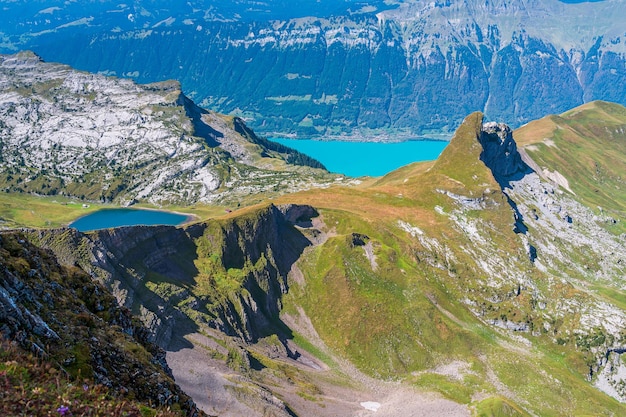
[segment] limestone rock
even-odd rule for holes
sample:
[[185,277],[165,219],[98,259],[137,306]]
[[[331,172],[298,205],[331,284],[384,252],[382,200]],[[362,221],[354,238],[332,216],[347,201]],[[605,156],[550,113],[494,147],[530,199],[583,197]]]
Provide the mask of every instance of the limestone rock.
[[530,168],[523,162],[520,153],[518,152],[516,143],[513,138],[511,129],[507,125],[500,123],[490,122],[484,124],[479,140],[483,148],[480,158],[492,171],[493,175],[500,183],[514,177],[520,177],[529,172]]

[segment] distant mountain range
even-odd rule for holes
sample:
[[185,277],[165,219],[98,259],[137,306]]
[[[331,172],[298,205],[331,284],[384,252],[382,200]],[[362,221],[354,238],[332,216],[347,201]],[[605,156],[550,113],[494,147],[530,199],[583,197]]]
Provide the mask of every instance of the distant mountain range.
[[[187,2],[173,13],[168,1],[116,2],[3,1],[1,48],[35,50],[0,56],[0,348],[0,415],[39,413],[77,415],[123,413],[162,416],[338,416],[457,415],[462,416],[625,415],[626,405],[626,122],[626,106],[592,99],[625,100],[624,0],[569,4],[553,0],[518,2],[435,1],[311,2]],[[241,118],[203,109],[201,105],[241,115],[266,134],[357,136],[380,139],[456,131],[438,160],[408,165],[381,177],[352,182],[326,172],[316,161],[256,135]],[[83,233],[69,228],[32,228],[80,199],[124,205],[139,202],[213,213],[181,226],[134,226]],[[39,56],[102,72],[98,75],[42,60]],[[522,126],[514,131],[494,118]]]
[[558,113],[591,100],[601,99],[626,104],[626,36],[622,27],[626,17],[626,0],[574,3],[555,0],[512,0],[480,1],[472,0],[420,1],[307,1],[301,2],[197,1],[174,7],[163,1],[121,4],[113,1],[94,1],[77,3],[16,1],[4,4],[0,26],[0,52],[30,48],[47,60],[67,63],[82,69],[133,78],[144,83],[178,78],[184,92],[202,106],[225,113],[241,115],[257,131],[266,135],[280,134],[375,137],[383,139],[452,132],[469,112],[482,110],[488,119],[507,122],[515,127],[549,113]]

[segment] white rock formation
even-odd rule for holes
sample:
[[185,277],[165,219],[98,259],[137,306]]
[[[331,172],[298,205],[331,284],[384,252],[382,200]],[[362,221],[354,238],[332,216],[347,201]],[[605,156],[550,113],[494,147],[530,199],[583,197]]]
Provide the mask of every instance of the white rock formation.
[[183,95],[179,83],[171,81],[141,86],[128,80],[76,71],[64,65],[46,63],[33,53],[23,53],[0,57],[0,181],[6,190],[48,194],[62,193],[92,200],[130,202],[141,200],[159,204],[170,202],[208,202],[222,198],[227,194],[246,194],[271,190],[281,183],[287,183],[285,190],[312,187],[319,178],[303,179],[279,157],[262,157],[263,148],[236,132],[230,118],[201,109]]

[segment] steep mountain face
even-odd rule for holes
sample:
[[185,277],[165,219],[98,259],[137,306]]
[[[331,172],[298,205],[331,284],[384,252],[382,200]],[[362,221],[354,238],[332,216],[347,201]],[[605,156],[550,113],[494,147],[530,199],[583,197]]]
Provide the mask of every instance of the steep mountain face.
[[[73,229],[33,232],[33,238],[54,251],[64,264],[79,264],[111,289],[119,302],[141,316],[151,329],[153,339],[166,348],[174,331],[190,320],[188,316],[201,315],[204,324],[249,343],[277,330],[272,322],[277,320],[281,305],[281,297],[288,290],[287,275],[302,251],[312,243],[292,226],[298,222],[304,222],[317,213],[313,208],[306,206],[291,206],[277,207],[271,206],[225,222],[213,221],[194,224],[183,229],[168,226],[154,227],[130,227],[102,230],[87,234],[80,233]],[[164,280],[201,287],[197,294],[186,289],[181,292],[162,289],[160,285],[169,286]],[[208,307],[200,308],[192,314],[185,308],[163,309],[164,305],[178,304]],[[233,291],[241,286],[244,292]]]
[[[144,83],[173,78],[180,80],[186,93],[204,107],[243,116],[255,130],[268,134],[297,134],[303,136],[373,136],[384,139],[454,131],[466,115],[480,109],[490,120],[506,120],[514,128],[549,113],[558,113],[597,98],[625,104],[624,35],[621,26],[626,14],[623,0],[573,3],[550,0],[481,2],[464,0],[437,2],[417,0],[385,2],[298,3],[298,7],[278,1],[256,3],[230,2],[226,5],[197,1],[174,11],[156,2],[137,10],[102,1],[84,16],[67,6],[34,11],[19,1],[6,7],[14,13],[33,16],[24,24],[3,23],[4,48],[31,48],[47,59],[68,63],[78,68],[134,78]],[[87,30],[88,36],[74,36],[77,30]]]
[[[288,290],[287,275],[306,247],[311,245],[315,237],[307,237],[295,225],[305,225],[316,212],[311,207],[289,205],[280,207],[270,206],[229,220],[201,222],[182,229],[171,227],[130,227],[84,234],[71,229],[30,231],[29,238],[54,252],[64,264],[80,265],[112,291],[120,304],[127,307],[140,317],[150,331],[150,340],[167,350],[174,374],[185,390],[202,391],[198,404],[207,412],[222,415],[293,415],[288,403],[269,394],[268,388],[248,375],[256,359],[242,346],[257,345],[263,354],[273,358],[283,357],[297,363],[306,359],[288,339],[293,338],[291,331],[279,318],[283,296]],[[188,383],[189,371],[181,367],[179,356],[198,355],[198,349],[212,353],[196,359],[207,364],[216,362],[226,369],[209,371],[199,382]],[[254,391],[244,397],[225,389],[224,384]],[[214,377],[218,382],[205,387],[201,382]],[[233,372],[239,373],[241,380],[226,381]],[[206,365],[195,363],[196,368],[205,369]],[[307,365],[314,364],[316,360],[308,360]],[[195,346],[196,352],[186,352]]]
[[[626,315],[622,285],[626,239],[622,193],[624,132],[626,110],[619,105],[597,102],[544,119],[513,132],[504,124],[485,123],[481,112],[467,116],[438,161],[410,165],[361,187],[336,187],[283,196],[273,205],[262,205],[183,227],[130,227],[83,234],[70,229],[29,231],[24,238],[53,251],[61,263],[80,266],[112,291],[117,300],[142,318],[154,340],[167,350],[167,360],[177,381],[203,410],[218,415],[362,415],[364,408],[377,404],[377,414],[388,416],[424,412],[428,415],[508,413],[514,415],[618,415],[624,412],[623,367]],[[445,397],[432,403],[423,391],[437,391]],[[576,175],[592,169],[595,175]]]
[[[121,308],[106,289],[78,267],[61,267],[51,252],[33,246],[22,233],[11,232],[0,235],[0,335],[3,341],[3,355],[5,359],[2,375],[5,379],[11,370],[6,340],[13,341],[17,348],[36,355],[39,363],[48,363],[48,372],[35,376],[43,386],[48,375],[55,379],[58,392],[61,380],[69,378],[68,382],[80,384],[85,392],[97,383],[104,386],[109,395],[108,401],[118,398],[118,411],[132,403],[143,404],[144,412],[150,412],[148,406],[163,408],[174,406],[189,416],[203,415],[191,400],[175,383],[165,360],[165,352],[149,340],[149,332],[127,309]],[[21,405],[6,415],[16,415],[26,412],[40,414],[48,405],[41,391],[23,395]],[[55,398],[56,407],[65,405],[67,413],[81,414],[90,408],[78,401],[71,403],[68,398]],[[12,398],[4,397],[7,387],[3,387],[3,411],[12,403],[20,404],[19,397]],[[100,393],[100,401],[104,403],[105,397]]]
[[[201,109],[181,93],[179,84],[173,81],[140,86],[130,81],[79,72],[62,65],[46,63],[32,53],[0,56],[0,157],[3,163],[0,169],[0,184],[6,191],[35,193],[47,195],[62,194],[83,199],[128,204],[143,200],[154,203],[235,201],[242,195],[272,190],[277,183],[283,183],[287,189],[307,188],[314,179],[326,180],[324,170],[298,168],[297,164],[323,168],[321,164],[293,150],[257,137],[239,119],[226,117]],[[311,175],[305,179],[298,171]]]

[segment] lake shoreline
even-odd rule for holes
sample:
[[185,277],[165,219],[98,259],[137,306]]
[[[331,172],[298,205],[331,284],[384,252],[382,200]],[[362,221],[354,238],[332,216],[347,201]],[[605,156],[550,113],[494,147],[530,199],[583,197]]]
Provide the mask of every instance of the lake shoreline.
[[321,142],[334,141],[356,143],[398,143],[412,141],[433,141],[450,142],[454,132],[432,133],[421,135],[417,135],[414,133],[407,132],[403,134],[399,134],[396,132],[389,132],[388,134],[356,135],[336,135],[302,136],[280,132],[261,132],[260,135],[269,140],[275,139],[296,140],[311,140]]
[[[103,207],[91,212],[85,214],[77,218],[65,225],[67,227],[76,229],[84,233],[103,229],[124,227],[147,226],[169,226],[178,227],[186,225],[200,219],[198,215],[154,208],[134,207],[126,207],[114,206],[112,207]],[[105,224],[100,227],[91,227],[87,228],[80,226],[76,226],[77,223],[85,222],[87,218],[101,216],[107,212],[112,212],[114,211],[126,213],[146,212],[166,216],[170,219],[174,216],[178,216],[183,219],[174,223],[173,221],[160,221],[143,223],[144,220],[139,220],[130,224]]]
[[268,138],[268,140],[296,150],[318,161],[325,166],[329,172],[355,178],[364,177],[381,177],[395,170],[412,163],[436,160],[449,142],[431,139],[408,140],[397,142],[369,142],[357,141],[353,142],[333,140],[297,139]]

